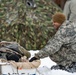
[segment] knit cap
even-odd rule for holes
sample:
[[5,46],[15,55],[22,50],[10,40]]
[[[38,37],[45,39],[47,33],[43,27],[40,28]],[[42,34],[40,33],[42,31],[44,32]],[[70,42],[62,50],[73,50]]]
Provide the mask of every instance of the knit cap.
[[61,24],[66,20],[66,16],[62,13],[60,12],[55,13],[52,17],[53,21],[53,22],[57,22]]

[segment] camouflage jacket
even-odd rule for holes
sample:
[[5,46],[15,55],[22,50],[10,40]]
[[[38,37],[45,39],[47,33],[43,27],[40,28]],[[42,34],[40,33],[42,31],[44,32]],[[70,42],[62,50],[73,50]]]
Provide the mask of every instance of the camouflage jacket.
[[65,21],[60,27],[59,29],[54,36],[50,39],[45,47],[41,50],[40,51],[40,52],[35,55],[35,56],[39,58],[43,58],[49,56],[52,60],[58,64],[65,66],[71,64],[71,62],[76,62],[76,26],[74,22]]

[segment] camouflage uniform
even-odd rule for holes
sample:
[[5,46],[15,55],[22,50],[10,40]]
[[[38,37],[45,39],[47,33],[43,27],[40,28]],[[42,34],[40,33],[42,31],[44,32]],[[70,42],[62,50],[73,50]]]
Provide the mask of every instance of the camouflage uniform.
[[47,56],[48,56],[59,65],[67,66],[71,64],[72,62],[76,62],[76,24],[73,22],[65,21],[60,27],[59,29],[53,37],[49,40],[47,44],[44,48],[40,50],[40,52],[35,55],[35,56],[39,58],[43,58]]

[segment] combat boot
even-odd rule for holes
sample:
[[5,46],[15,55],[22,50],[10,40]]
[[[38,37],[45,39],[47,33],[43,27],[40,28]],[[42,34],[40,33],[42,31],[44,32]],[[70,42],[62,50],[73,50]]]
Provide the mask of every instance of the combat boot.
[[65,70],[65,67],[61,65],[53,65],[51,68],[52,71],[53,69],[55,70],[62,69],[60,70]]
[[56,70],[64,70],[68,72],[72,73],[76,72],[76,62],[73,62],[70,66],[66,66],[58,65],[53,65],[51,68],[52,71],[53,69]]

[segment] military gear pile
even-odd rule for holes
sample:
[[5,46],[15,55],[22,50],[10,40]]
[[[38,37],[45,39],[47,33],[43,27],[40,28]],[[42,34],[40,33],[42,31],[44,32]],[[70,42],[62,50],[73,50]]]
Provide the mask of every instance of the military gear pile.
[[3,58],[9,60],[15,60],[17,63],[22,56],[26,56],[28,58],[32,55],[25,49],[17,43],[15,42],[0,42],[0,58]]
[[32,0],[0,0],[0,41],[6,40],[7,41],[13,41],[17,42],[22,46],[28,50],[32,49],[32,50],[36,49],[40,49],[45,45],[49,38],[53,35],[55,30],[54,29],[52,25],[52,21],[51,19],[53,14],[58,11],[62,11],[61,10],[52,0],[34,0],[36,1]]

